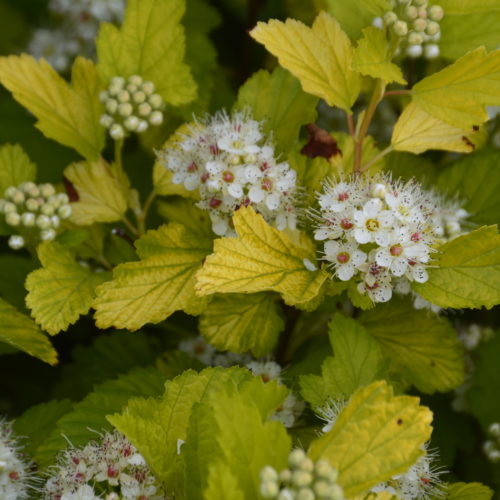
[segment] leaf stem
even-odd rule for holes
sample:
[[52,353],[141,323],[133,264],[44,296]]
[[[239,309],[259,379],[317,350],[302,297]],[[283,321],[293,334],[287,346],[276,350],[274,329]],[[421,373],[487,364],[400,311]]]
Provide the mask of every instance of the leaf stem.
[[360,168],[359,172],[362,173],[366,172],[369,168],[375,164],[382,158],[388,154],[393,151],[393,147],[394,146],[390,145],[389,146],[382,150],[362,167]]
[[118,140],[115,140],[114,149],[114,157],[115,163],[119,171],[122,171],[123,166],[122,157],[122,153],[124,142],[123,138]]
[[349,134],[354,138],[355,136],[355,126],[353,118],[353,115],[351,114],[346,113],[346,115],[348,127]]
[[155,190],[153,189],[146,200],[140,213],[137,217],[138,229],[139,234],[143,235],[146,231],[146,225],[145,225],[148,213],[153,202],[156,196]]
[[140,234],[138,230],[125,215],[124,215],[121,220],[124,224],[135,237],[138,237]]
[[403,89],[399,90],[395,90],[387,91],[383,94],[383,97],[385,97],[397,95],[407,95],[411,94],[411,90]]

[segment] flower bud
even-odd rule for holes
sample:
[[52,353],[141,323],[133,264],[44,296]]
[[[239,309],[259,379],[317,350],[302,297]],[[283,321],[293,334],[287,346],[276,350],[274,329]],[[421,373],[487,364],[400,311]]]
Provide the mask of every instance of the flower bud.
[[163,122],[163,113],[160,111],[153,111],[150,116],[149,119],[149,121],[152,125],[157,126],[161,125]]
[[7,199],[13,200],[13,198],[17,192],[18,191],[16,187],[12,186],[10,186],[5,190],[4,195],[4,197]]
[[118,102],[123,103],[129,102],[130,100],[130,96],[129,92],[125,90],[122,90],[118,93],[117,98]]
[[16,212],[10,212],[6,214],[5,219],[6,223],[10,226],[14,227],[19,225],[21,221],[21,215]]
[[310,458],[306,457],[301,462],[299,466],[300,470],[302,470],[308,472],[312,472],[314,469],[314,463]]
[[116,76],[112,78],[110,82],[110,86],[113,86],[121,90],[122,89],[124,88],[125,84],[125,80],[123,77],[119,76]]
[[433,36],[437,34],[440,30],[440,26],[437,22],[433,21],[428,21],[427,24],[426,28],[426,32],[429,36]]
[[36,184],[35,184],[32,182],[23,182],[17,187],[22,190],[23,190],[25,194],[28,194],[31,189],[36,188]]
[[288,463],[291,468],[298,468],[304,459],[306,459],[306,455],[304,451],[300,448],[296,448],[290,452],[288,459]]
[[279,493],[277,499],[278,500],[295,500],[295,497],[292,491],[288,489],[282,489]]
[[421,7],[426,7],[428,2],[428,0],[413,0],[413,2],[416,6]]
[[54,206],[48,203],[46,203],[42,205],[40,209],[40,212],[45,215],[50,216],[54,214],[55,210]]
[[488,432],[494,437],[500,438],[500,423],[496,422],[495,422],[491,424],[488,429]]
[[[34,198],[38,198],[40,195],[40,191],[38,187],[39,186],[34,185],[32,188],[24,192],[30,196],[30,197]],[[43,200],[42,201],[43,203]]]
[[126,86],[127,91],[131,94],[135,93],[138,90],[138,86],[130,83]]
[[422,34],[421,34],[417,32],[413,31],[411,32],[410,32],[407,38],[409,44],[412,45],[420,45],[424,42]]
[[4,214],[6,214],[17,211],[16,205],[14,203],[8,202],[4,202],[3,205],[2,210]]
[[261,481],[277,481],[278,479],[278,474],[274,468],[270,466],[266,466],[261,469],[260,473],[260,477]]
[[41,194],[43,197],[48,198],[54,195],[56,191],[53,185],[49,183],[46,183],[39,186]]
[[387,187],[385,184],[381,183],[377,183],[372,186],[371,191],[371,195],[376,198],[384,199],[387,193]]
[[442,20],[444,16],[444,12],[442,7],[438,5],[434,5],[430,7],[429,12],[429,16],[431,20],[436,21],[438,22]]
[[139,90],[134,93],[132,97],[134,102],[138,103],[139,104],[144,103],[147,97],[145,93],[141,90]]
[[118,494],[114,492],[110,492],[105,498],[105,500],[120,500],[120,498]]
[[342,487],[336,484],[331,487],[330,494],[330,500],[344,500],[344,493]]
[[25,205],[28,211],[35,212],[38,210],[39,206],[37,199],[32,198],[28,198],[30,199],[26,200]]
[[65,193],[58,193],[57,196],[58,201],[62,204],[66,204],[69,203],[69,198],[67,194]]
[[418,10],[416,6],[410,5],[405,8],[405,14],[406,16],[410,21],[416,19],[418,15]]
[[139,75],[133,75],[128,78],[129,83],[130,83],[137,86],[141,86],[143,83],[143,78]]
[[298,492],[296,496],[296,500],[315,500],[315,496],[313,491],[309,488],[301,488]]
[[35,225],[36,215],[30,212],[24,212],[21,216],[21,224],[26,227],[31,227]]
[[43,241],[51,241],[55,239],[56,235],[56,233],[54,229],[50,228],[49,229],[45,229],[40,232],[40,239]]
[[263,481],[260,486],[260,492],[263,498],[274,498],[278,495],[279,489],[278,483],[277,482],[269,481]]
[[389,26],[395,23],[398,19],[398,18],[397,14],[391,11],[384,13],[384,22],[386,26]]
[[143,92],[147,95],[151,95],[153,94],[155,90],[155,86],[153,82],[149,81],[145,81],[142,85],[141,87]]
[[16,191],[12,197],[12,201],[18,205],[24,203],[25,199],[25,197],[24,193],[20,190],[16,190]]
[[105,114],[100,116],[100,125],[106,128],[110,128],[112,125],[114,121],[112,117],[109,115]]
[[152,108],[150,104],[148,103],[143,103],[138,106],[138,114],[143,117],[145,117],[149,115],[152,111]]
[[111,114],[115,114],[117,112],[119,104],[117,100],[115,99],[109,99],[105,104],[106,111]]
[[426,29],[427,25],[427,21],[421,18],[418,18],[413,21],[413,28],[418,32],[422,32]]
[[288,484],[291,482],[292,478],[292,473],[289,469],[285,469],[281,471],[279,475],[279,480],[283,483]]
[[124,123],[125,128],[130,131],[134,131],[136,130],[139,123],[139,118],[134,115],[127,117]]
[[148,101],[151,106],[156,109],[158,109],[162,107],[164,102],[162,98],[159,94],[154,94],[150,96],[149,95]]
[[133,105],[127,102],[125,103],[121,103],[118,108],[118,112],[121,116],[126,117],[130,116],[131,115],[133,111]]
[[384,23],[382,18],[380,17],[375,17],[372,21],[372,26],[373,26],[379,29],[383,29],[384,27]]
[[420,7],[418,10],[418,15],[421,19],[426,20],[428,16],[427,9],[424,7]]
[[461,232],[461,228],[460,224],[456,221],[450,221],[446,223],[446,230],[449,235],[457,235]]
[[399,20],[394,23],[393,28],[395,34],[402,37],[402,36],[406,36],[408,32],[408,27],[407,23],[401,20]]
[[496,463],[500,461],[500,450],[496,449],[494,450],[492,450],[489,454],[488,452],[488,457],[491,462]]
[[110,134],[113,139],[118,140],[122,139],[125,137],[125,133],[123,128],[121,125],[117,124],[113,124],[111,128],[110,129]]
[[149,126],[148,127],[148,123],[144,120],[140,120],[137,126],[136,131],[137,133],[141,133],[147,130]]
[[69,218],[72,212],[72,209],[70,205],[67,204],[60,206],[57,212],[58,216],[62,219],[66,219]]
[[299,488],[309,486],[312,482],[313,477],[311,473],[301,470],[295,470],[292,474],[292,483],[294,486]]
[[425,57],[430,60],[434,59],[438,57],[440,53],[439,46],[435,44],[428,44],[425,46],[424,53]]
[[39,215],[36,219],[36,225],[41,229],[47,229],[49,228],[51,224],[50,219],[48,216],[44,215]]
[[23,247],[25,243],[24,239],[22,236],[18,235],[11,235],[8,240],[8,246],[14,250],[17,250]]
[[54,215],[50,217],[51,224],[54,229],[57,229],[60,225],[60,218],[56,215]]

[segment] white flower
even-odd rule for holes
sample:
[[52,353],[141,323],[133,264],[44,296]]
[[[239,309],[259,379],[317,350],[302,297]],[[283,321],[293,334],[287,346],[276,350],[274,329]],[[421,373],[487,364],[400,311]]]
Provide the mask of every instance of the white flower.
[[329,401],[324,405],[320,407],[316,407],[314,410],[318,417],[323,420],[325,424],[322,428],[322,432],[326,433],[330,431],[333,427],[338,417],[346,405],[347,402],[345,400],[341,400],[329,399]]
[[353,218],[355,226],[354,233],[354,237],[357,242],[361,244],[365,244],[371,242],[375,242],[382,246],[387,244],[389,240],[389,234],[391,229],[394,225],[394,213],[388,210],[384,210],[382,201],[376,197],[366,202],[361,210],[354,211]]
[[277,363],[273,361],[252,361],[246,365],[249,370],[256,376],[260,376],[265,383],[271,380],[276,380],[281,381],[281,374],[282,370],[281,366]]
[[91,486],[87,485],[83,485],[78,488],[75,492],[66,492],[61,496],[61,500],[97,500],[99,497],[96,496],[94,490]]
[[343,281],[348,281],[356,274],[360,265],[366,260],[367,256],[364,252],[358,249],[358,245],[354,243],[346,243],[342,244],[334,240],[329,240],[324,244],[325,260],[330,261],[335,270],[335,273],[338,278]]

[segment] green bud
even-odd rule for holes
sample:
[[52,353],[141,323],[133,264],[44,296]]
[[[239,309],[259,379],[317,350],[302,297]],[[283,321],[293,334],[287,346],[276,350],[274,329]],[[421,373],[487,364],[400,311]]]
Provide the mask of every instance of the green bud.
[[342,487],[339,485],[334,485],[331,487],[330,494],[330,500],[344,500],[344,493]]
[[69,198],[67,194],[65,193],[58,193],[57,195],[57,199],[61,204],[65,204],[69,203]]
[[277,499],[278,500],[295,500],[295,496],[293,492],[291,490],[287,489],[282,489],[279,493]]
[[13,198],[17,192],[18,190],[16,187],[12,186],[11,186],[6,189],[5,188],[4,197],[7,199],[13,200]]
[[49,216],[53,215],[55,211],[55,207],[52,205],[48,203],[46,203],[41,206],[40,211],[43,214]]
[[421,56],[423,52],[423,50],[422,45],[411,45],[407,47],[406,52],[409,57],[413,58],[417,58]]
[[420,19],[426,20],[428,16],[427,9],[424,7],[420,7],[418,10],[418,15]]
[[153,82],[149,81],[145,81],[142,85],[141,87],[143,92],[147,95],[151,95],[153,94],[155,90],[155,86]]
[[298,468],[303,460],[306,459],[306,455],[304,451],[300,448],[294,448],[290,453],[288,459],[288,463],[291,468]]
[[278,474],[274,468],[270,466],[266,466],[261,469],[260,473],[260,477],[261,481],[277,481],[278,479]]
[[149,119],[149,121],[152,125],[157,126],[161,125],[163,122],[163,113],[160,111],[153,111],[150,116]]
[[143,83],[143,78],[139,75],[131,75],[128,80],[130,84],[136,85],[137,86],[141,86]]
[[393,28],[394,33],[399,36],[406,36],[408,32],[408,27],[407,23],[401,20],[399,20],[394,23]]
[[138,90],[138,86],[130,83],[126,86],[127,91],[132,95],[134,93]]
[[121,116],[126,117],[130,116],[133,112],[133,107],[131,103],[125,102],[126,103],[121,103],[118,108],[118,112]]
[[5,214],[17,212],[17,208],[15,204],[10,202],[4,202],[3,205],[2,210]]
[[140,91],[135,92],[132,97],[134,101],[135,102],[139,104],[140,104],[146,101],[147,96],[146,95],[142,90],[138,90]]
[[310,458],[306,458],[300,463],[299,467],[301,471],[302,470],[308,472],[313,472],[314,468],[314,463]]
[[500,423],[496,422],[494,422],[489,426],[488,431],[493,437],[500,437]]
[[54,215],[50,217],[51,224],[54,229],[57,229],[60,225],[60,218],[56,215]]
[[162,97],[158,94],[154,94],[150,96],[149,95],[148,101],[151,106],[156,109],[160,109],[163,105],[164,102]]
[[65,219],[69,218],[72,212],[71,206],[67,204],[60,206],[57,212],[59,217],[62,219]]
[[150,104],[145,102],[145,103],[140,104],[137,109],[138,109],[138,114],[143,117],[147,117],[152,112],[152,108]]
[[16,190],[15,194],[12,197],[12,201],[18,205],[24,203],[25,199],[25,197],[24,193],[20,190]]
[[136,131],[137,133],[141,133],[147,130],[149,126],[147,121],[143,120],[140,120],[138,125],[137,126]]
[[410,21],[416,19],[418,15],[418,11],[417,7],[413,6],[414,5],[410,5],[405,8],[405,14],[406,16]]
[[408,35],[407,39],[409,44],[412,45],[420,45],[424,42],[422,34],[413,31],[408,34]]
[[125,90],[122,90],[118,93],[117,98],[118,102],[123,103],[129,102],[130,100],[130,96],[129,92]]
[[8,240],[8,244],[11,249],[17,250],[23,247],[25,243],[24,239],[22,236],[18,235],[11,235]]
[[39,208],[39,204],[37,200],[38,199],[30,198],[25,202],[25,204],[26,208],[31,212],[36,212]]
[[51,224],[50,219],[48,216],[41,214],[43,215],[39,215],[36,219],[36,225],[41,229],[47,229],[49,228]]
[[440,26],[437,22],[433,21],[428,21],[427,24],[426,29],[426,33],[431,36],[433,36],[440,32]]
[[315,471],[315,475],[319,478],[326,479],[330,477],[331,472],[333,469],[331,465],[325,460],[318,460],[316,464],[314,469]]
[[413,0],[413,3],[417,6],[422,7],[426,7],[428,3],[428,0]]
[[394,12],[390,11],[385,13],[383,18],[384,20],[385,25],[389,26],[393,24],[398,20],[398,16]]
[[313,478],[312,473],[301,470],[295,470],[292,474],[292,483],[296,488],[305,487],[311,485]]
[[125,84],[125,80],[123,77],[119,76],[116,76],[111,79],[110,84],[118,87],[123,88]]
[[110,135],[113,139],[118,140],[123,139],[125,136],[125,132],[122,126],[118,124],[114,123],[110,129]]
[[24,212],[21,216],[21,222],[23,226],[27,227],[31,227],[35,225],[36,215],[30,212]]
[[285,469],[281,471],[279,475],[279,480],[283,483],[288,484],[291,482],[292,478],[292,473],[289,469]]
[[36,184],[35,184],[32,182],[23,182],[17,187],[22,190],[23,190],[25,194],[28,194],[32,189],[36,188]]
[[35,184],[31,189],[27,190],[26,194],[33,198],[38,198],[40,195],[40,190]]
[[104,114],[100,116],[100,125],[106,128],[110,128],[114,122],[113,118],[110,115]]
[[260,487],[260,491],[261,495],[265,498],[274,498],[278,495],[279,489],[277,482],[269,481],[265,481],[261,483]]
[[110,492],[105,498],[105,500],[120,500],[120,498],[118,494],[114,492]]
[[137,116],[133,115],[128,117],[127,117],[124,123],[125,128],[130,131],[134,131],[136,130],[140,120]]
[[56,233],[54,229],[50,228],[49,229],[45,229],[40,232],[40,239],[43,241],[51,241],[55,239],[56,235]]
[[301,488],[298,492],[296,496],[296,500],[315,500],[315,496],[313,491],[309,488]]
[[438,22],[442,20],[444,16],[444,11],[442,7],[438,5],[434,5],[432,6],[431,6],[428,13],[431,20],[436,21]]
[[316,481],[313,486],[314,491],[318,497],[327,497],[330,491],[331,487],[331,486],[328,482],[321,480],[320,481]]
[[426,20],[421,18],[417,18],[413,23],[413,28],[418,32],[422,32],[426,29],[427,25],[427,21]]
[[440,53],[439,46],[436,44],[427,44],[425,47],[425,57],[430,60],[434,59],[438,57]]
[[109,98],[109,93],[106,91],[104,90],[99,93],[99,100],[103,103],[105,103]]
[[115,114],[117,112],[119,104],[117,100],[115,99],[109,99],[105,104],[106,111],[111,114]]
[[41,193],[42,196],[46,198],[50,198],[49,197],[54,195],[56,191],[53,185],[49,183],[46,183],[39,186]]
[[10,212],[6,214],[5,219],[6,223],[10,226],[14,227],[19,225],[21,221],[21,215],[16,212]]

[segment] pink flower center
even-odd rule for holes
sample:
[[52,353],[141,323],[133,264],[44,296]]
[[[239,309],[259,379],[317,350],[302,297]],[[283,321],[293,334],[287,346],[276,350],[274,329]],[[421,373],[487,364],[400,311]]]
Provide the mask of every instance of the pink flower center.
[[193,162],[187,167],[187,171],[190,172],[194,172],[198,169],[196,164]]
[[349,198],[349,194],[346,192],[342,193],[341,192],[338,196],[338,201],[344,201],[348,199]]
[[211,146],[210,144],[210,152],[214,155],[220,154],[219,153],[219,149],[217,145],[216,144],[212,144]]
[[108,477],[113,478],[118,476],[118,470],[111,466],[109,466],[107,470],[107,473]]
[[403,247],[399,244],[397,244],[390,247],[390,253],[391,255],[396,257],[401,255],[403,252]]
[[263,171],[264,171],[270,168],[269,164],[266,162],[265,162],[260,166],[260,170]]
[[206,172],[200,177],[201,182],[204,183],[207,181],[210,176],[210,174]]
[[221,200],[216,198],[212,198],[209,203],[210,208],[216,208],[220,206],[222,202]]
[[337,256],[336,258],[337,260],[340,264],[344,264],[348,262],[350,260],[350,256],[348,252],[340,252]]
[[261,186],[263,190],[268,191],[270,191],[272,188],[273,184],[271,180],[272,179],[266,178],[264,180],[263,178],[262,184]]
[[419,232],[415,232],[417,233],[412,234],[410,238],[413,242],[417,242],[420,241],[421,237],[421,234]]
[[13,480],[19,480],[19,474],[16,472],[14,471],[9,473],[9,478]]
[[342,229],[347,230],[351,229],[353,225],[351,221],[347,218],[345,218],[340,221],[340,224],[342,228]]
[[229,183],[234,181],[234,175],[232,172],[228,171],[224,171],[222,175],[224,181]]

